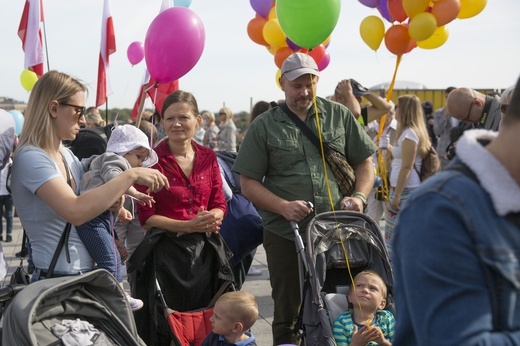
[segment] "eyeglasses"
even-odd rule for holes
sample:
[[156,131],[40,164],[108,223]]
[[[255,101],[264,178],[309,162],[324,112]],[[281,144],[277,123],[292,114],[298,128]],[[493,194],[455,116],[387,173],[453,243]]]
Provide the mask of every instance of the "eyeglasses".
[[467,117],[461,121],[466,121],[470,120],[470,117],[473,105],[477,99],[478,98],[474,98],[471,103],[468,111]]
[[75,105],[63,102],[60,102],[58,101],[60,105],[68,106],[74,108],[75,112],[79,119],[80,118],[85,114],[86,108],[87,107]]
[[226,115],[226,113],[224,112],[219,112],[219,115]]

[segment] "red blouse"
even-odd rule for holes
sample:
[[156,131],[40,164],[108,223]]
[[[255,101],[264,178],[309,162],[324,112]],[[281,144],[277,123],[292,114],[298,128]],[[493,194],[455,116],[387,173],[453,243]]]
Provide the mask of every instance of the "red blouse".
[[[195,154],[193,169],[190,178],[186,176],[176,161],[168,146],[168,139],[164,139],[155,149],[158,156],[158,163],[152,167],[163,173],[168,179],[170,185],[169,189],[164,188],[156,193],[151,193],[156,202],[151,207],[139,205],[137,206],[139,221],[143,226],[152,215],[159,215],[178,220],[189,220],[194,218],[202,205],[207,211],[216,208],[220,209],[226,214],[227,206],[222,189],[222,181],[215,152],[192,141]],[[138,190],[145,191],[147,187],[135,186]]]

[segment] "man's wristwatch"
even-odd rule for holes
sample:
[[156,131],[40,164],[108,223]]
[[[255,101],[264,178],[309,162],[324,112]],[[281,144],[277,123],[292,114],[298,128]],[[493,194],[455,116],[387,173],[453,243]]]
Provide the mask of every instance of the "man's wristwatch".
[[361,192],[354,192],[354,194],[350,197],[356,197],[362,200],[363,204],[363,212],[365,212],[367,208],[367,197]]

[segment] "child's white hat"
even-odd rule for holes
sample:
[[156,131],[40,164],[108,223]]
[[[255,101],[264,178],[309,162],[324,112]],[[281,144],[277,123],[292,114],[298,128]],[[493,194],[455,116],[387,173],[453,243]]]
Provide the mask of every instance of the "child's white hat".
[[149,140],[145,133],[133,125],[125,124],[127,125],[118,126],[114,127],[108,141],[106,151],[115,153],[121,156],[123,156],[129,152],[139,147],[143,147],[149,150],[149,155],[143,162],[143,167],[148,167],[152,166],[158,162],[158,157],[154,150],[150,147]]

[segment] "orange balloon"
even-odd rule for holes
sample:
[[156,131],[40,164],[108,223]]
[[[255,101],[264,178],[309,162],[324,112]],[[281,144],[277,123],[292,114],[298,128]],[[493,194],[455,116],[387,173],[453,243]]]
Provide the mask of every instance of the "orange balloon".
[[408,16],[404,10],[402,0],[388,0],[388,9],[390,16],[396,20],[397,21],[401,22],[405,21],[408,17]]
[[387,49],[392,53],[396,55],[401,55],[405,53],[408,49],[410,44],[410,40],[411,40],[409,35],[408,30],[405,26],[398,24],[392,26],[386,31],[384,39]]
[[276,66],[281,69],[281,67],[286,58],[293,53],[293,50],[289,47],[282,47],[278,49],[274,55],[274,58]]
[[268,45],[263,36],[263,29],[267,21],[267,20],[261,17],[256,17],[251,20],[248,24],[247,28],[247,32],[252,41],[258,44],[266,46]]
[[409,53],[411,51],[415,48],[417,47],[417,42],[413,40],[410,40],[410,42],[408,48],[405,53]]
[[436,18],[438,27],[443,26],[456,19],[459,13],[461,8],[461,4],[460,0],[439,0],[435,2],[431,12]]

